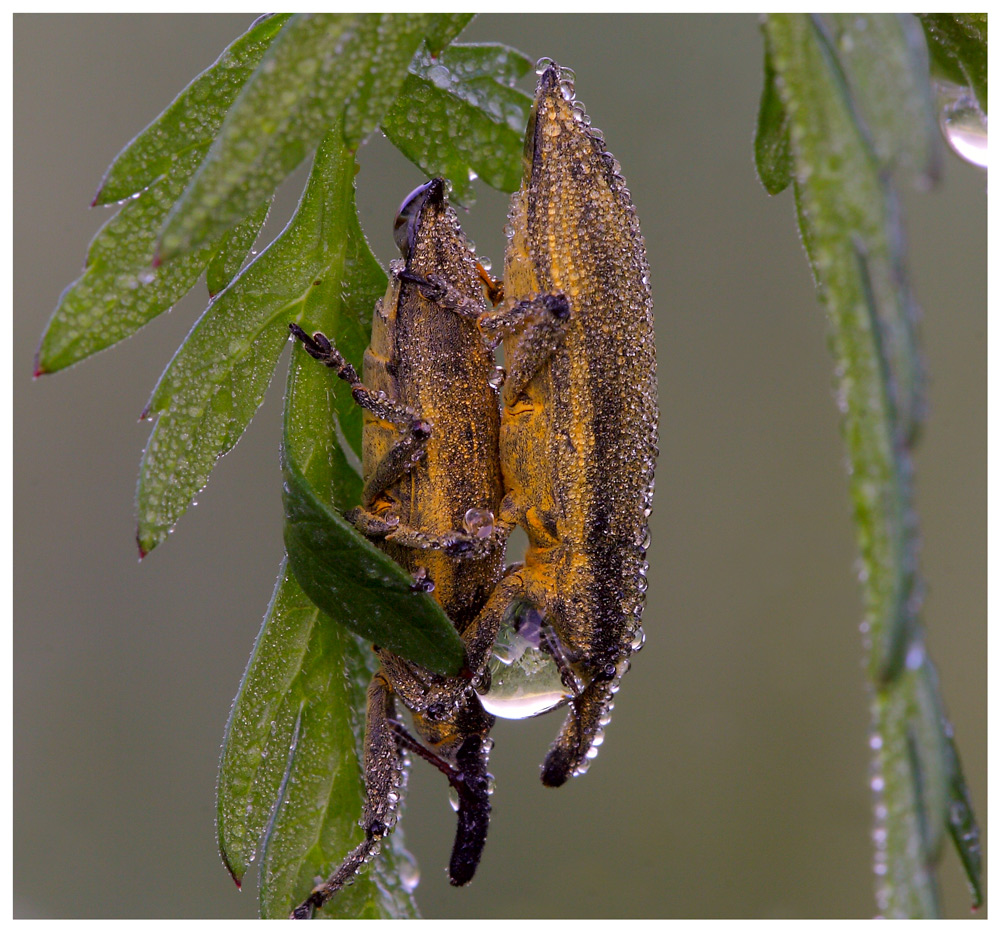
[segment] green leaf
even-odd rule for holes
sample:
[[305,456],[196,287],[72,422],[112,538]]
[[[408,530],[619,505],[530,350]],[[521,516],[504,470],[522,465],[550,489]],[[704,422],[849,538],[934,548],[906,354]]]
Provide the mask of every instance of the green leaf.
[[200,159],[198,152],[190,152],[175,161],[170,171],[131,201],[101,228],[89,247],[84,274],[64,291],[44,334],[36,358],[37,374],[59,371],[126,338],[174,304],[191,289],[219,246],[213,242],[198,250],[153,267],[157,227],[186,186]]
[[476,14],[454,13],[433,14],[426,32],[426,43],[428,51],[433,55],[437,55],[442,49],[453,41],[464,29]]
[[[259,893],[263,918],[287,918],[292,908],[307,897],[318,876],[327,876],[364,836],[358,824],[365,793],[361,761],[366,687],[376,665],[373,653],[361,646],[351,634],[325,616],[309,601],[283,563],[276,590],[235,701],[227,727],[219,773],[217,823],[220,852],[235,881],[241,882],[255,856],[260,852]],[[320,914],[332,918],[415,918],[416,905],[399,880],[401,864],[411,860],[397,831],[368,871],[334,898]]]
[[769,51],[765,47],[764,68],[764,83],[759,109],[754,145],[755,164],[760,182],[769,194],[777,195],[791,183],[793,165],[788,134],[788,120],[775,83],[775,74]]
[[847,84],[850,103],[855,109],[855,120],[868,139],[881,166],[899,178],[917,182],[925,187],[935,180],[940,167],[941,141],[928,74],[929,68],[926,45],[918,21],[911,15],[859,16],[855,14],[833,14],[823,17]]
[[927,40],[931,61],[938,75],[958,85],[972,88],[983,114],[988,112],[988,99],[987,13],[950,14],[944,13],[929,13],[919,15]]
[[[374,107],[387,105],[430,21],[423,15],[395,14],[377,15],[297,14],[285,24],[232,108],[195,178],[165,225],[161,238],[161,256],[167,257],[190,250],[215,237],[244,218],[315,148],[328,127],[340,124],[346,102],[356,95]],[[361,108],[348,113],[348,131],[358,132],[381,116]]]
[[[154,264],[159,230],[198,167],[227,110],[287,17],[284,13],[256,24],[224,52],[215,64],[196,78],[151,125],[120,153],[106,174],[93,204],[108,204],[134,196],[97,234],[89,247],[84,274],[65,290],[44,335],[36,359],[36,373],[56,372],[128,337],[158,315],[171,307],[192,288],[203,269],[211,262],[210,285],[219,283],[220,269],[229,260],[218,255],[236,248],[235,241],[249,237],[253,216],[220,247],[217,235],[189,254]],[[262,220],[267,208],[256,205]]]
[[353,195],[354,159],[344,148],[339,130],[333,130],[320,148],[297,211],[283,232],[208,307],[161,376],[146,413],[159,415],[143,458],[138,491],[139,526],[137,539],[144,554],[160,543],[208,479],[217,459],[235,445],[261,402],[279,356],[288,339],[288,321],[307,319],[315,302],[329,300],[331,289],[337,298],[345,260],[345,233],[355,212]]
[[352,495],[348,503],[332,498],[329,505],[305,473],[324,451],[314,439],[334,420],[327,394],[315,386],[318,377],[330,382],[335,376],[296,347],[286,412],[286,437],[282,449],[282,464],[285,477],[285,541],[290,566],[303,590],[323,611],[359,635],[426,668],[442,674],[457,674],[466,659],[463,644],[455,629],[438,604],[426,593],[412,591],[413,578],[399,565],[354,530],[336,508],[358,503],[360,489],[334,485],[335,493]]
[[221,239],[219,247],[206,269],[206,282],[209,296],[213,297],[224,289],[240,271],[256,240],[268,214],[271,202],[267,202],[254,211],[242,222],[225,233]]
[[191,82],[160,116],[133,140],[116,158],[106,173],[94,201],[94,205],[116,203],[140,191],[171,170],[172,162],[194,149],[203,155],[213,140],[230,106],[290,14],[278,14],[254,23],[248,31],[228,47],[214,64]]
[[911,452],[922,415],[922,371],[916,339],[914,303],[907,284],[894,174],[925,171],[928,163],[926,74],[911,27],[895,16],[818,17],[786,14],[769,16],[764,27],[776,81],[788,122],[799,223],[820,296],[829,318],[850,467],[850,483],[863,568],[869,672],[874,687],[872,746],[875,750],[877,900],[881,914],[894,917],[936,916],[938,905],[934,872],[946,826],[955,837],[977,898],[979,889],[977,831],[918,616],[921,586],[917,568],[917,520],[913,505]]
[[472,202],[471,179],[477,175],[494,188],[508,192],[517,189],[521,180],[521,157],[525,129],[532,102],[531,97],[511,85],[531,68],[531,61],[521,53],[500,44],[481,45],[451,45],[435,58],[423,49],[415,58],[397,101],[382,121],[382,128],[394,145],[429,176],[446,176],[452,183],[452,199],[467,205]]
[[408,67],[430,24],[430,16],[380,17],[378,38],[367,70],[362,74],[355,92],[348,103],[345,116],[345,135],[350,145],[355,147],[377,128],[382,117],[394,101],[407,75]]

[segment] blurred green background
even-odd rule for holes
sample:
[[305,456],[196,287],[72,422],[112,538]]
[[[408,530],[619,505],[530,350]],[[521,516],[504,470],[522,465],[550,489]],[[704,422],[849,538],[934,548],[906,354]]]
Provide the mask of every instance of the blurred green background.
[[[537,769],[562,716],[497,725],[492,763],[497,782],[490,839],[475,883],[458,891],[444,877],[455,822],[440,775],[416,765],[402,828],[423,872],[417,897],[427,917],[864,917],[873,914],[867,727],[853,533],[823,319],[795,228],[790,191],[770,199],[755,179],[751,144],[763,68],[757,20],[732,16],[518,16],[481,16],[463,40],[500,40],[576,69],[578,94],[623,166],[646,235],[656,305],[662,433],[644,646],[623,686],[602,753],[586,776],[555,792],[541,787]],[[108,213],[86,209],[113,155],[250,23],[252,16],[19,16],[14,20],[14,385],[15,417],[14,914],[23,917],[246,917],[256,914],[254,885],[239,895],[221,865],[214,844],[214,781],[225,720],[272,589],[282,551],[278,447],[283,376],[277,378],[256,420],[169,541],[139,565],[134,540],[133,488],[148,427],[136,421],[162,368],[207,301],[203,287],[130,341],[71,370],[32,383],[32,354],[60,292],[80,271],[87,243]],[[930,373],[930,416],[916,460],[929,640],[981,822],[986,808],[986,175],[947,154],[943,181],[933,192],[904,194],[912,276],[925,316],[921,329]],[[381,261],[392,258],[391,221],[401,198],[424,178],[380,137],[361,150],[358,195],[363,224]],[[481,252],[500,260],[507,197],[481,186],[478,204],[462,221]],[[947,852],[942,875],[947,916],[970,915],[956,856]],[[301,171],[285,187],[268,229],[273,236],[290,213],[304,177]]]

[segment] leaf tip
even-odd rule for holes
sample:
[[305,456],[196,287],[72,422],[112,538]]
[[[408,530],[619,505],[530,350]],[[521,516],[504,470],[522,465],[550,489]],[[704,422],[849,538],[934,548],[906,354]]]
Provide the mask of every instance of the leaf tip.
[[33,379],[37,380],[39,378],[43,375],[48,374],[49,370],[45,367],[40,358],[41,348],[36,353],[34,358]]
[[220,838],[220,848],[219,853],[224,866],[236,886],[238,890],[242,891],[242,885],[243,871],[238,869],[231,863],[223,844]]

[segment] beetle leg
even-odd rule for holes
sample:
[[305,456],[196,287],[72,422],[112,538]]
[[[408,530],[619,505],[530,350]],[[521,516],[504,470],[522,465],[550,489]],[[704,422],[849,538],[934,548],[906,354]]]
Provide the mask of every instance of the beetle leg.
[[394,827],[405,781],[403,762],[403,745],[395,730],[393,689],[380,670],[374,676],[368,688],[364,760],[366,799],[360,824],[365,832],[365,840],[351,851],[334,873],[324,882],[316,886],[305,901],[294,909],[290,918],[302,919],[309,918],[355,875],[361,866],[377,854],[382,840]]
[[610,665],[609,675],[596,677],[576,696],[570,700],[570,710],[560,732],[550,749],[542,766],[541,779],[544,786],[555,787],[561,786],[572,775],[582,772],[589,760],[596,755],[597,745],[594,741],[602,734],[608,719],[608,712],[619,678],[614,665]]
[[401,746],[425,760],[445,775],[458,797],[458,820],[449,869],[450,883],[455,886],[464,885],[471,880],[479,863],[485,843],[491,809],[489,798],[490,775],[487,771],[489,741],[479,734],[471,734],[463,740],[456,753],[454,766],[439,755],[428,749],[411,736],[401,723],[392,722]]
[[359,532],[372,539],[382,539],[404,547],[421,550],[438,550],[458,559],[476,559],[485,556],[504,543],[506,536],[502,529],[494,527],[486,534],[455,531],[439,534],[434,534],[408,524],[401,523],[392,516],[386,517],[364,508],[354,508],[345,513],[346,519],[352,523]]
[[378,419],[392,424],[400,433],[400,438],[378,464],[365,483],[362,495],[362,505],[370,505],[378,496],[398,482],[423,455],[432,428],[413,409],[387,397],[384,393],[371,391],[361,381],[352,365],[344,359],[330,340],[321,333],[316,333],[311,337],[295,323],[290,323],[289,328],[311,356],[335,371],[338,376],[350,385],[355,402]]
[[508,307],[485,313],[479,317],[479,327],[489,345],[494,346],[510,334],[521,331],[513,357],[509,360],[503,390],[504,403],[511,406],[530,381],[552,356],[563,340],[570,315],[569,303],[563,294],[545,294],[532,296]]
[[496,586],[480,613],[462,633],[462,639],[465,644],[468,666],[473,675],[479,674],[485,666],[489,658],[501,626],[512,603],[525,598],[525,583],[520,573],[516,571],[505,576]]

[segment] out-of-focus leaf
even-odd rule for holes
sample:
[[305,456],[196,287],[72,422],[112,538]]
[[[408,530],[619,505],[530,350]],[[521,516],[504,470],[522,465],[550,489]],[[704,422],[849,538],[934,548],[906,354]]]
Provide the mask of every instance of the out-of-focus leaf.
[[[940,165],[941,147],[928,73],[927,47],[918,22],[912,15],[861,16],[854,14],[833,14],[823,17],[849,90],[859,126],[869,139],[873,150],[882,167],[893,172],[896,177],[927,186],[936,179]],[[879,93],[883,88],[892,88],[892,93]]]
[[[430,21],[425,14],[297,14],[285,24],[231,109],[199,171],[163,229],[159,252],[164,258],[193,249],[237,223],[261,202],[313,150],[329,127],[341,124],[346,103],[356,95],[369,98],[373,106],[387,105]],[[379,115],[352,110],[350,131],[358,132]],[[377,65],[383,72],[371,79]]]
[[216,242],[154,268],[153,261],[157,228],[188,182],[201,156],[191,151],[174,162],[169,174],[156,181],[103,226],[89,246],[84,274],[64,291],[44,334],[36,358],[36,374],[54,372],[67,367],[132,335],[157,315],[168,309],[191,289],[219,246]]
[[[54,372],[127,338],[190,291],[203,269],[227,247],[216,236],[188,254],[154,265],[158,233],[168,214],[189,183],[234,98],[288,16],[283,14],[256,24],[227,49],[216,63],[192,82],[164,112],[120,153],[106,174],[94,202],[101,205],[133,197],[98,233],[89,247],[84,274],[64,291],[43,337],[36,359],[36,374]],[[233,240],[247,237],[247,226],[232,231]]]
[[[253,859],[260,852],[259,893],[263,918],[287,918],[292,908],[307,897],[318,876],[327,876],[363,837],[358,821],[364,797],[362,750],[366,686],[375,666],[375,657],[347,631],[322,614],[303,593],[283,563],[276,590],[235,701],[227,727],[219,773],[217,826],[220,851],[236,882],[241,882]],[[411,861],[398,832],[386,842],[371,869],[338,894],[318,915],[333,918],[415,918],[417,907],[400,882],[401,866]]]
[[254,244],[267,217],[270,206],[269,202],[262,205],[242,222],[225,233],[221,239],[219,247],[206,269],[206,282],[209,296],[213,297],[224,289],[241,269]]
[[309,319],[313,305],[330,299],[330,292],[338,296],[345,258],[346,232],[355,211],[353,194],[354,158],[344,147],[338,128],[330,132],[317,154],[307,186],[293,218],[277,239],[208,307],[162,375],[146,413],[159,415],[143,458],[138,491],[139,526],[138,543],[144,554],[160,543],[200,489],[205,485],[218,458],[234,446],[261,402],[279,356],[288,339],[288,321]]
[[169,106],[118,155],[106,173],[94,201],[94,205],[115,203],[141,191],[169,171],[174,160],[195,149],[203,155],[213,140],[230,106],[290,14],[278,14],[254,23],[248,31],[228,47],[214,64],[191,82]]
[[383,115],[394,101],[407,75],[408,66],[430,25],[430,16],[384,16],[379,18],[376,42],[368,68],[360,77],[357,87],[348,104],[345,115],[345,135],[349,144],[355,147],[377,127]]
[[777,195],[791,183],[793,166],[788,135],[788,123],[786,114],[775,84],[775,74],[770,58],[770,54],[765,47],[764,68],[764,84],[760,101],[754,145],[755,163],[759,179],[767,192],[772,195]]
[[531,68],[531,61],[518,51],[502,45],[451,45],[435,58],[423,49],[415,58],[397,101],[381,122],[383,130],[396,147],[430,176],[446,176],[452,183],[452,199],[464,204],[472,203],[471,178],[478,176],[498,190],[513,191],[520,185],[523,140],[532,98],[511,85]]
[[426,43],[428,51],[433,55],[437,55],[442,49],[453,41],[464,29],[473,18],[475,14],[454,13],[444,13],[442,14],[434,14],[426,31]]
[[[821,300],[828,313],[850,464],[850,480],[862,560],[869,670],[874,687],[873,726],[877,900],[881,914],[896,917],[934,916],[938,909],[934,872],[946,824],[957,842],[978,900],[978,835],[919,621],[920,589],[917,573],[917,522],[913,506],[911,452],[922,413],[921,369],[915,334],[913,300],[908,289],[892,172],[904,166],[920,172],[927,163],[926,69],[922,72],[911,31],[895,16],[831,18],[786,14],[769,16],[764,27],[778,88],[788,120],[799,222]],[[916,112],[917,128],[896,116]]]
[[972,88],[983,114],[988,113],[988,67],[987,44],[988,23],[986,13],[949,14],[945,13],[926,13],[919,16],[927,38],[931,61],[937,75],[958,85]]

